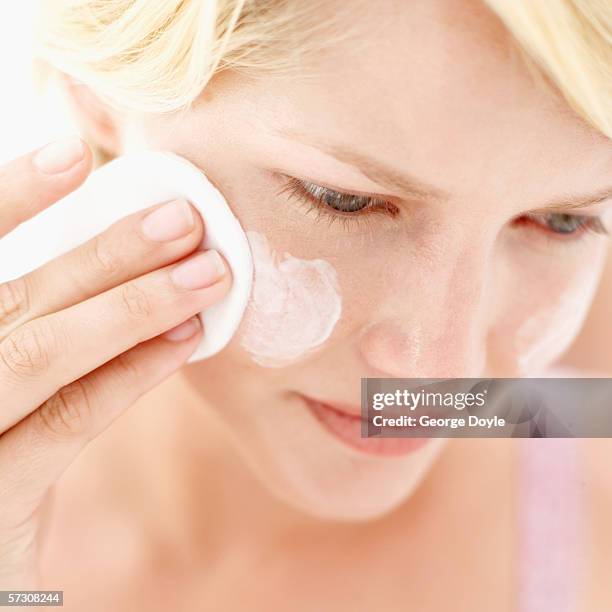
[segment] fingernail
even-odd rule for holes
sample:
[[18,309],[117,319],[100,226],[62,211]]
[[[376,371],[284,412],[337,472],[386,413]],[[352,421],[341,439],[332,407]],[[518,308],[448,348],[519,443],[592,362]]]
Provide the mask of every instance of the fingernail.
[[56,174],[66,171],[84,158],[84,149],[83,144],[80,138],[73,136],[47,145],[36,154],[33,161],[38,170],[46,174]]
[[167,340],[174,342],[179,342],[187,340],[193,337],[198,332],[201,327],[200,321],[198,317],[194,317],[161,335],[162,337]]
[[144,218],[141,225],[143,234],[150,240],[157,242],[163,242],[175,240],[188,234],[194,228],[194,217],[190,206],[185,199],[179,199],[174,201],[167,203],[151,212]]
[[178,266],[171,272],[171,276],[175,284],[185,289],[192,290],[204,288],[213,284],[222,278],[225,273],[225,267],[222,259],[217,251],[213,250],[209,250],[198,254]]

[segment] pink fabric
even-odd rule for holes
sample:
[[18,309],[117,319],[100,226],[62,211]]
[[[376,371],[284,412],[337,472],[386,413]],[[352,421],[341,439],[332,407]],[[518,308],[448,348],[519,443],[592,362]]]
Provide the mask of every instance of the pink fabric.
[[519,521],[519,563],[518,612],[576,612],[578,589],[578,576],[581,568],[583,535],[582,513],[583,495],[579,449],[581,440],[569,438],[533,438],[521,440],[521,459]]

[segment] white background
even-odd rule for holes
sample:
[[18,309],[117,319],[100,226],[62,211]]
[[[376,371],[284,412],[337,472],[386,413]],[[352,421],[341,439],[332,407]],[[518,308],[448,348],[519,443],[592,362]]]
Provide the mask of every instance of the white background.
[[46,142],[67,133],[73,133],[75,129],[56,95],[37,96],[31,74],[31,64],[33,45],[33,32],[32,23],[37,3],[33,0],[19,0],[11,3],[0,23],[0,54],[2,70],[2,96],[0,100],[0,162],[4,161],[42,145]]
[[[56,91],[52,89],[42,94],[37,92],[33,76],[32,64],[34,44],[34,32],[33,25],[36,12],[36,0],[20,0],[10,4],[4,19],[0,20],[0,44],[2,95],[0,99],[0,164],[41,146],[52,140],[78,132],[69,115],[66,105]],[[41,263],[46,244],[50,242],[49,237],[50,227],[45,222],[45,212],[0,240],[0,282],[17,276]]]

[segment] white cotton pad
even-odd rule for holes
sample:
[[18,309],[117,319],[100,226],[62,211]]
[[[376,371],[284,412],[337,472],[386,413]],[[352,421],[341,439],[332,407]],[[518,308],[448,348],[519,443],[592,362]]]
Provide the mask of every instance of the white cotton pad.
[[252,257],[246,236],[223,196],[210,182],[201,170],[185,159],[172,153],[157,151],[138,151],[119,157],[92,173],[80,188],[48,211],[47,229],[50,218],[55,230],[55,252],[47,255],[56,255],[82,243],[105,229],[114,222],[141,209],[183,196],[200,211],[205,225],[205,237],[200,249],[217,249],[229,263],[233,276],[232,286],[225,298],[200,314],[204,325],[203,340],[189,361],[196,361],[210,357],[225,347],[237,330],[243,316],[250,295],[253,273]]

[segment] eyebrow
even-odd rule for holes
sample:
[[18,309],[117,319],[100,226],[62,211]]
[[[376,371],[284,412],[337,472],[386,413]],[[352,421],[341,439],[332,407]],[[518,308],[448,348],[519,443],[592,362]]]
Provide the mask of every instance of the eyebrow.
[[344,163],[351,165],[372,181],[392,189],[396,189],[407,195],[427,200],[448,201],[451,197],[450,193],[427,183],[407,173],[400,173],[395,169],[379,162],[368,156],[359,153],[348,148],[321,140],[315,140],[304,134],[291,130],[284,129],[278,133],[318,149]]
[[[304,134],[288,129],[283,129],[278,133],[318,149],[340,161],[354,167],[369,179],[388,188],[398,190],[409,196],[424,200],[444,202],[450,200],[452,196],[449,192],[427,183],[407,173],[398,171],[394,168],[379,162],[368,156],[339,145],[321,140],[315,140]],[[565,194],[534,210],[541,211],[549,209],[556,210],[578,209],[592,206],[612,198],[612,185],[593,194],[585,195]]]
[[612,187],[608,187],[594,194],[586,195],[576,195],[570,194],[562,197],[537,210],[556,209],[569,210],[584,208],[598,204],[612,198]]

